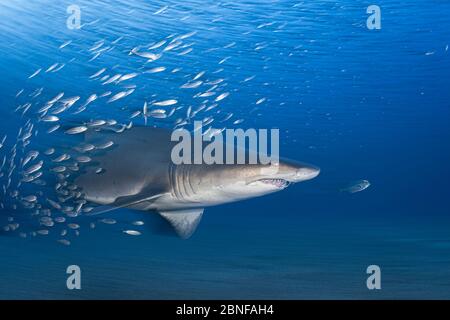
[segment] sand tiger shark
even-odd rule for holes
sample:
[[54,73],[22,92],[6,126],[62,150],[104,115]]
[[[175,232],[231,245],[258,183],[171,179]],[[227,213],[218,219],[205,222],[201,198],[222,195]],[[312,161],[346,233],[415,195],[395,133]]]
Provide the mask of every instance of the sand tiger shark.
[[[146,211],[156,211],[172,225],[179,236],[186,239],[192,235],[200,221],[205,207],[223,204],[261,196],[283,190],[290,184],[313,179],[319,174],[320,170],[315,166],[288,160],[281,160],[274,164],[263,165],[259,164],[185,164],[175,165],[171,160],[171,151],[175,143],[171,141],[171,131],[146,127],[135,127],[122,133],[98,132],[85,135],[85,141],[94,144],[98,141],[114,140],[114,147],[91,158],[97,167],[87,168],[75,181],[76,185],[82,189],[85,199],[93,203],[110,208],[103,211],[109,211],[115,208],[125,208]],[[99,167],[103,169],[101,175],[95,170]]]

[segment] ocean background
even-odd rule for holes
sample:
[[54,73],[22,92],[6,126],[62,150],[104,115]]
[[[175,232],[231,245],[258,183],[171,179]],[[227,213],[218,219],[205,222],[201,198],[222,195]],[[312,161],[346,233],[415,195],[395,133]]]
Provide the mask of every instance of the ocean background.
[[[155,43],[170,36],[196,32],[182,43],[191,43],[192,52],[170,51],[147,67],[164,66],[167,71],[128,80],[137,85],[136,91],[125,100],[109,104],[104,99],[79,117],[103,116],[114,120],[123,104],[140,109],[146,97],[176,98],[186,106],[200,103],[179,86],[191,76],[205,70],[205,75],[224,79],[220,89],[230,93],[218,107],[244,122],[229,127],[256,128],[280,128],[281,156],[319,165],[321,173],[317,179],[291,186],[284,191],[256,199],[208,208],[195,234],[188,240],[178,239],[156,214],[118,210],[107,214],[119,222],[114,226],[97,224],[96,229],[82,228],[70,246],[62,246],[51,235],[21,238],[7,232],[0,233],[0,299],[7,299],[427,299],[450,299],[450,293],[450,57],[450,2],[441,0],[383,1],[324,0],[288,1],[156,1],[132,0],[106,1],[0,0],[0,136],[15,137],[25,120],[15,107],[26,102],[24,95],[44,87],[39,99],[49,100],[60,91],[85,98],[103,87],[88,77],[103,68],[141,72],[142,60],[128,53],[135,47]],[[67,265],[78,264],[82,271],[82,290],[66,289]],[[381,30],[368,30],[366,9],[371,3],[381,7]],[[381,290],[368,290],[366,268],[373,263],[381,268]],[[81,8],[81,29],[67,29],[67,7],[74,4]],[[123,235],[123,223],[138,219],[145,221],[140,237]],[[367,190],[352,194],[340,191],[351,182],[365,178],[372,184]],[[93,60],[89,49],[103,39],[111,48]],[[8,224],[7,217],[24,214],[6,207],[0,211],[0,225]],[[15,141],[8,139],[0,152],[0,159],[8,153]],[[66,63],[58,72],[43,72],[54,63]],[[36,147],[47,142],[37,135],[32,141]],[[152,120],[151,125],[168,126],[167,122]],[[40,67],[41,73],[29,78]]]

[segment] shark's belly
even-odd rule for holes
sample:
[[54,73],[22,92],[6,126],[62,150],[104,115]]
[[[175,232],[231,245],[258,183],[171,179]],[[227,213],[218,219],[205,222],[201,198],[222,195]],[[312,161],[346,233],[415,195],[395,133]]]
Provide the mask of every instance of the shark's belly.
[[174,210],[180,210],[196,208],[201,208],[213,206],[229,202],[223,199],[214,198],[196,199],[195,197],[191,197],[187,199],[181,199],[177,197],[171,193],[167,193],[153,201],[148,203],[148,206],[141,206],[139,210],[155,210],[159,211]]

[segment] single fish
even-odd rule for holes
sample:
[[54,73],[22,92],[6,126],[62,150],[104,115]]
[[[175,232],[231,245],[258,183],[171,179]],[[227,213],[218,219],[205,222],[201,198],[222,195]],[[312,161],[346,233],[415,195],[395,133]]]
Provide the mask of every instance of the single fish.
[[116,223],[116,220],[109,218],[105,218],[100,220],[99,221],[105,224],[109,224],[111,225]]
[[162,46],[167,42],[166,40],[162,40],[162,41],[156,43],[148,48],[148,50],[153,50],[158,48]]
[[106,124],[106,121],[104,120],[98,119],[100,120],[94,120],[89,123],[88,124],[89,127],[97,127],[102,126]]
[[92,159],[90,157],[86,156],[80,156],[76,158],[76,161],[80,163],[89,163]]
[[78,224],[74,223],[71,223],[67,224],[67,227],[74,230],[79,229],[80,227]]
[[226,98],[229,94],[230,93],[226,92],[221,94],[217,97],[216,97],[215,101],[218,102]]
[[28,79],[30,79],[34,77],[40,73],[42,69],[40,68],[33,73],[33,74],[28,77]]
[[124,230],[123,232],[126,234],[134,236],[138,236],[141,235],[141,232],[134,230]]
[[56,68],[59,64],[60,63],[55,63],[52,65],[45,71],[46,73],[50,72]]
[[16,95],[16,98],[20,96],[24,91],[24,89],[22,89],[18,91]]
[[225,80],[223,79],[215,79],[217,80],[210,81],[205,84],[209,85],[217,85],[223,82]]
[[89,129],[85,126],[79,126],[72,128],[67,130],[67,131],[64,132],[67,134],[68,134],[72,135],[82,133],[88,130]]
[[120,77],[120,79],[118,79],[118,82],[126,81],[127,80],[132,79],[138,76],[138,73],[128,73],[130,74],[126,74]]
[[176,41],[174,42],[173,42],[166,46],[163,51],[169,51],[181,45],[182,42]]
[[197,31],[194,31],[187,33],[177,37],[179,40],[183,40],[191,37],[195,35],[196,33],[197,35]]
[[193,48],[189,48],[183,51],[178,53],[178,56],[183,56],[193,51]]
[[52,104],[46,104],[37,111],[39,113],[43,113],[45,116],[45,113],[54,105]]
[[49,134],[54,132],[60,128],[60,125],[58,124],[54,126],[53,126],[47,130],[48,135]]
[[158,60],[162,55],[160,54],[156,54],[148,52],[139,52],[133,48],[132,53],[136,55],[147,59],[151,62]]
[[166,10],[170,7],[166,5],[166,6],[161,7],[160,9],[153,13],[156,15],[160,14],[166,11]]
[[110,91],[106,91],[106,92],[102,94],[98,97],[101,97],[99,98],[106,97],[112,94],[112,92]]
[[59,65],[60,66],[51,71],[53,73],[60,71],[61,69],[65,67],[65,63],[63,63]]
[[223,122],[224,122],[230,119],[233,115],[233,113],[229,113],[223,120],[220,121]]
[[203,71],[199,73],[193,78],[193,82],[194,81],[202,77],[205,73],[205,71]]
[[47,199],[47,203],[48,201],[49,203],[53,208],[57,210],[61,210],[62,208],[60,204],[55,201],[51,200],[52,199]]
[[111,97],[108,101],[108,103],[113,102],[117,100],[121,99],[127,96],[133,92],[134,92],[134,89],[130,89],[132,90],[123,91],[118,93]]
[[142,111],[144,116],[146,116],[148,112],[148,105],[146,101],[145,100],[143,107],[143,111]]
[[37,197],[33,195],[28,196],[24,197],[21,199],[27,202],[35,202],[37,201]]
[[191,89],[199,87],[203,82],[201,81],[193,81],[195,82],[190,82],[186,83],[181,86],[182,89]]
[[41,226],[42,225],[46,227],[52,227],[54,226],[54,222],[52,221],[43,221],[45,222],[41,222]]
[[97,148],[102,150],[105,149],[109,148],[114,145],[114,142],[112,141],[107,141],[107,142],[100,144],[99,144],[96,146]]
[[66,167],[64,166],[57,166],[59,167],[55,167],[50,170],[53,172],[58,173],[62,173],[66,171]]
[[122,76],[122,74],[117,74],[115,75],[104,82],[101,84],[104,85],[109,84],[120,79]]
[[356,180],[358,181],[354,181],[352,184],[345,188],[340,191],[342,191],[350,193],[355,193],[363,191],[369,187],[370,187],[371,183],[367,180]]
[[7,135],[3,135],[5,136],[3,137],[0,143],[0,149],[3,147],[5,142],[7,138]]
[[157,73],[165,71],[167,69],[164,67],[156,67],[145,71],[144,73]]
[[84,207],[82,211],[85,213],[87,213],[91,212],[94,208],[92,207]]
[[59,118],[56,116],[52,115],[48,115],[41,118],[42,121],[47,122],[55,122],[59,121]]
[[178,103],[178,101],[174,99],[168,99],[170,100],[166,100],[152,103],[152,105],[159,106],[170,106]]
[[79,100],[80,98],[79,96],[75,96],[73,97],[67,98],[63,100],[60,100],[60,102],[66,106],[68,108],[69,108]]
[[223,47],[225,49],[230,48],[236,45],[236,42],[232,42],[228,44]]
[[103,68],[101,69],[89,77],[90,78],[95,78],[99,76],[106,71],[106,68]]
[[227,61],[227,60],[231,58],[229,55],[228,57],[226,57],[219,62],[218,64],[220,65]]
[[130,119],[132,119],[140,115],[141,113],[141,111],[139,110],[137,111],[136,111],[131,114]]
[[83,105],[84,106],[86,106],[97,99],[99,97],[95,94],[93,94],[89,96],[86,101]]
[[99,40],[101,41],[97,41],[90,49],[87,49],[90,51],[94,51],[98,49],[103,46],[104,42],[103,40]]
[[39,151],[36,151],[35,150],[28,152],[28,153],[22,163],[22,167],[24,167],[31,161],[35,160],[39,155]]
[[39,161],[37,164],[33,165],[26,170],[24,172],[25,175],[29,175],[38,171],[42,168],[43,164],[43,161]]
[[71,43],[72,43],[72,40],[69,40],[65,42],[59,46],[59,49],[62,49],[67,46]]
[[167,117],[166,112],[165,110],[161,109],[156,109],[152,110],[149,114],[150,116],[154,118],[158,118],[160,119],[165,118]]
[[91,151],[95,149],[95,146],[91,144],[83,144],[81,145],[73,148],[77,151],[81,153],[83,153]]
[[60,93],[52,99],[47,102],[47,104],[53,104],[57,102],[59,100],[64,96],[64,92],[62,92]]
[[58,157],[52,160],[54,162],[62,162],[70,159],[70,155],[66,154],[63,154]]
[[57,240],[58,242],[64,245],[68,246],[72,243],[68,240],[66,239],[61,239]]
[[258,105],[266,101],[266,98],[262,98],[258,100],[257,100],[255,104]]
[[54,148],[50,148],[45,151],[44,152],[45,155],[52,155],[55,151],[55,149]]
[[197,96],[197,97],[206,98],[204,97],[209,97],[215,95],[215,92],[209,91],[202,93]]
[[69,108],[64,104],[52,110],[51,113],[55,115],[59,114],[67,110]]

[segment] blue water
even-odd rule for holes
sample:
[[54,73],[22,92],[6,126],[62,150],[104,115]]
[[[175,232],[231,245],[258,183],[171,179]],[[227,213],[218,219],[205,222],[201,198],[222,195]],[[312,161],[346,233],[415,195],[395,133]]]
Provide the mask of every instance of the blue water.
[[[265,298],[283,299],[378,298],[450,298],[450,210],[448,182],[450,178],[450,51],[450,2],[436,0],[380,1],[382,30],[368,30],[366,25],[368,1],[150,1],[138,0],[116,1],[38,1],[10,0],[0,2],[0,139],[5,134],[15,138],[18,130],[42,105],[34,104],[24,117],[14,109],[32,98],[26,96],[43,86],[43,93],[33,101],[47,101],[63,90],[67,97],[78,95],[83,101],[94,92],[100,93],[108,89],[88,77],[103,67],[118,73],[140,72],[143,60],[127,53],[136,46],[147,46],[170,36],[197,32],[182,43],[192,45],[190,54],[178,55],[183,49],[169,51],[146,67],[165,66],[167,71],[128,81],[137,85],[134,93],[120,102],[108,104],[104,98],[80,115],[80,119],[101,118],[124,120],[123,106],[139,109],[145,99],[178,99],[183,108],[200,102],[178,87],[202,70],[211,79],[223,78],[220,90],[231,93],[218,107],[224,113],[232,112],[234,116],[227,125],[234,128],[233,120],[244,119],[238,126],[245,128],[280,128],[281,156],[317,164],[322,170],[319,178],[292,186],[282,192],[251,200],[207,208],[197,231],[190,240],[181,240],[162,227],[159,216],[121,209],[108,215],[120,222],[116,225],[97,225],[96,229],[82,228],[69,247],[61,245],[51,235],[21,238],[4,231],[0,238],[0,299],[98,298],[130,299]],[[66,266],[78,264],[82,271],[82,290],[69,291],[66,287]],[[366,286],[366,267],[373,264],[379,265],[382,273],[382,289],[369,291]],[[82,29],[71,30],[66,27],[67,7],[72,4],[80,5]],[[147,222],[140,238],[123,235],[121,223],[138,219]],[[372,185],[362,192],[351,194],[339,191],[354,180],[368,179]],[[89,49],[102,40],[113,48],[91,61]],[[6,207],[1,213],[0,224],[5,225],[7,216],[21,216],[28,213]],[[67,64],[60,71],[44,73],[55,62]],[[14,141],[8,139],[0,154],[8,156]],[[35,148],[47,143],[42,135],[32,139]],[[169,121],[154,121],[152,125],[169,127]],[[42,72],[32,79],[27,78],[40,68]],[[59,50],[60,45],[70,40],[70,44]],[[170,73],[174,68],[183,68],[178,73]],[[25,93],[15,98],[21,88]]]

